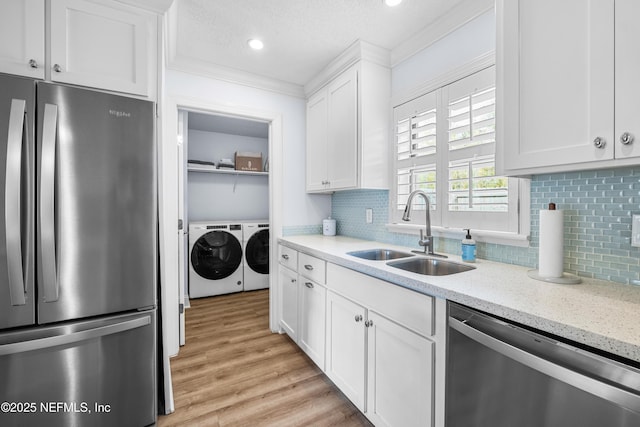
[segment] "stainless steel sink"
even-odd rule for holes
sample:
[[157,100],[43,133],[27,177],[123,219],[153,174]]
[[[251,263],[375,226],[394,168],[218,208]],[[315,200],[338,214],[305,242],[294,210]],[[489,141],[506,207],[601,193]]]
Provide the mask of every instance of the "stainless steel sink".
[[370,249],[368,250],[364,250],[349,252],[346,254],[360,258],[370,260],[391,260],[400,258],[413,257],[414,255],[412,254],[394,250],[392,249]]
[[475,269],[473,266],[437,259],[419,257],[418,257],[407,260],[403,260],[386,263],[390,266],[407,271],[425,275],[436,276],[440,276],[464,272]]

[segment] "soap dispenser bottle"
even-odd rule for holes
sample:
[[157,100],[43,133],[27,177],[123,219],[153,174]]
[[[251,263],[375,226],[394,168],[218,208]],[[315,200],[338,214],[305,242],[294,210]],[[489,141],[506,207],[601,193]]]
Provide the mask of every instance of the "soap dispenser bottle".
[[465,229],[467,233],[465,237],[462,241],[462,261],[467,262],[476,262],[476,242],[472,238],[470,234],[470,229]]

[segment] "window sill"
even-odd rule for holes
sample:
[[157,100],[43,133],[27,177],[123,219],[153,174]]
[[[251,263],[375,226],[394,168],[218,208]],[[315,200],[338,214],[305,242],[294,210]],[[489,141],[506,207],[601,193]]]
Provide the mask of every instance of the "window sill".
[[[530,236],[526,235],[511,233],[477,230],[472,230],[473,239],[477,242],[498,244],[511,246],[526,247],[530,247]],[[391,232],[414,235],[419,235],[419,230],[424,229],[424,225],[390,223],[385,225],[387,230]],[[462,240],[467,232],[461,229],[448,228],[435,226],[432,229],[432,234],[436,237],[448,238]]]

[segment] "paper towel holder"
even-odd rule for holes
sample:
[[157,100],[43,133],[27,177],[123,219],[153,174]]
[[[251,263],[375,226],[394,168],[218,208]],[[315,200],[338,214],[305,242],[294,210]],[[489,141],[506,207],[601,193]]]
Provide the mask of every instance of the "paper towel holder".
[[[529,270],[527,273],[528,277],[538,280],[547,282],[551,283],[564,284],[578,284],[582,282],[581,278],[577,276],[568,273],[562,272],[560,276],[541,276],[539,270]],[[556,203],[548,203],[548,211],[556,211]],[[542,224],[542,217],[541,219],[541,226]]]
[[527,273],[528,277],[533,279],[551,283],[562,284],[578,284],[582,282],[582,280],[580,277],[567,273],[562,272],[562,276],[558,277],[546,277],[540,276],[538,270],[529,270]]

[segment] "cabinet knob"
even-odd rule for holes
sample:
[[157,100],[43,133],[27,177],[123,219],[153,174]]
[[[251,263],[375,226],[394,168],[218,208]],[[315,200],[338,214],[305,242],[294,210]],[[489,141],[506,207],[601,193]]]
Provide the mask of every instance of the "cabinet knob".
[[38,68],[38,64],[36,60],[34,59],[30,59],[28,63],[31,68]]
[[287,254],[282,254],[282,258],[286,260],[290,259],[289,258],[289,255]]
[[595,138],[593,142],[594,142],[594,146],[599,149],[603,149],[604,148],[606,144],[606,140],[603,138],[598,136],[598,137]]
[[308,288],[312,289],[314,287],[312,283],[310,282],[305,282],[305,286]]
[[62,67],[58,64],[54,64],[53,68],[53,72],[54,71],[58,73],[62,72]]
[[634,136],[628,132],[624,132],[621,136],[620,138],[620,142],[625,145],[631,144],[634,140]]
[[363,320],[363,316],[361,315],[356,315],[355,317],[355,321],[358,322],[359,322]]
[[369,320],[365,322],[365,326],[368,327],[374,326],[373,325],[373,321],[371,320]]
[[291,283],[296,283],[296,279],[291,279]]
[[311,271],[313,270],[313,266],[308,264],[306,265],[304,265],[304,267],[306,270]]

